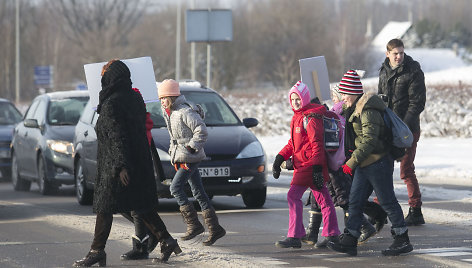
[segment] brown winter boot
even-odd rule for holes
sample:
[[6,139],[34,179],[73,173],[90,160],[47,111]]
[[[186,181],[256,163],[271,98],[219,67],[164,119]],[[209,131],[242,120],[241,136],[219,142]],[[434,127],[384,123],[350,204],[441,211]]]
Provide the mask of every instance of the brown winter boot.
[[214,209],[210,208],[202,211],[204,220],[209,230],[209,234],[208,239],[203,242],[203,245],[208,246],[209,246],[215,243],[217,239],[223,237],[226,233],[225,229],[221,226],[219,225],[217,216]]
[[196,211],[192,203],[188,203],[180,207],[180,211],[183,217],[184,221],[187,225],[187,230],[185,234],[181,238],[181,240],[189,240],[204,232],[204,228],[202,224],[200,222]]

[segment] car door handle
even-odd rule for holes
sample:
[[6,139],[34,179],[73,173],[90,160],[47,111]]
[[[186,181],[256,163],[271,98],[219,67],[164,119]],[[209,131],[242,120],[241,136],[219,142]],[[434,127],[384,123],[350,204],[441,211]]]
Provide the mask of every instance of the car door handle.
[[84,136],[88,136],[88,131],[87,129],[84,133]]

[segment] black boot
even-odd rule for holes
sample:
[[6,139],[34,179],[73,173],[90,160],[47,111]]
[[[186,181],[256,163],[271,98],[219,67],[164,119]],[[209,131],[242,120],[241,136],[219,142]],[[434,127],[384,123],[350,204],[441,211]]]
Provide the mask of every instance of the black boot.
[[[330,241],[335,243],[339,242],[339,237],[337,236],[327,236],[329,237],[325,237],[322,241],[320,241],[315,244],[315,248],[325,248]],[[345,227],[347,222],[348,216],[348,210],[347,208],[343,208],[344,216],[343,218],[344,222]]]
[[167,262],[169,258],[172,253],[178,254],[182,252],[182,251],[178,244],[176,239],[174,239],[170,237],[165,240],[166,241],[161,242],[161,257],[159,258],[153,259],[152,263],[160,263]]
[[301,248],[301,240],[300,238],[288,237],[283,240],[278,241],[275,243],[276,247],[283,248],[290,248],[288,247],[297,248]]
[[90,250],[86,256],[82,259],[74,262],[73,267],[89,267],[97,263],[99,264],[99,267],[105,267],[106,265],[106,254],[104,250]]
[[339,241],[337,242],[328,242],[327,247],[335,251],[343,253],[346,253],[352,256],[356,256],[357,254],[357,247],[358,239],[350,234],[346,229],[345,232],[339,236]]
[[151,233],[149,233],[148,245],[147,249],[148,253],[151,253],[156,247],[159,242],[156,236],[155,236]]
[[367,216],[368,214],[368,219],[371,224],[375,226],[376,232],[380,232],[381,230],[388,221],[387,220],[387,214],[379,204],[375,202],[369,201],[368,201],[364,207],[364,211],[363,211]]
[[142,240],[137,237],[138,236],[133,236],[132,239],[133,249],[125,253],[120,256],[121,260],[132,260],[147,259],[149,255],[148,250],[148,248],[149,236],[145,236]]
[[203,241],[203,245],[208,246],[212,245],[213,244],[219,239],[223,237],[226,233],[225,229],[220,225],[219,224],[217,216],[214,209],[212,208],[208,208],[210,209],[203,210],[202,212],[205,223],[207,226],[209,231],[209,235],[207,239],[208,240]]
[[317,243],[319,230],[320,226],[322,222],[322,216],[321,212],[317,211],[309,211],[310,219],[309,217],[309,222],[308,226],[306,230],[306,234],[301,240],[306,243],[312,245]]
[[358,240],[358,243],[359,245],[365,242],[376,233],[376,228],[363,216],[361,228],[361,231],[360,229],[361,234]]
[[421,207],[410,207],[409,210],[409,212],[405,219],[406,225],[408,226],[425,224],[424,218],[421,209]]
[[394,241],[390,247],[388,249],[382,250],[382,254],[386,256],[397,256],[403,253],[407,253],[412,251],[413,249],[412,245],[411,245],[409,240],[408,231],[400,235],[396,235],[392,230],[392,236],[393,234]]
[[315,244],[315,248],[325,248],[329,242],[333,242],[335,243],[339,242],[339,237],[337,236],[327,236],[329,237],[325,237],[322,241],[320,241]]
[[202,224],[200,222],[198,218],[198,215],[192,203],[189,203],[182,206],[180,206],[180,211],[184,220],[184,221],[187,225],[187,230],[185,234],[180,238],[183,240],[189,240],[200,234],[204,232],[204,228]]

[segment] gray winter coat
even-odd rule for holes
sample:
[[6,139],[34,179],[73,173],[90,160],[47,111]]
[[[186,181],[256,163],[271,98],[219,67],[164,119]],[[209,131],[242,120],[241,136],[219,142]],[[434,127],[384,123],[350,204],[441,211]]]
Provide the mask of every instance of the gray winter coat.
[[[203,147],[207,139],[207,131],[206,126],[203,120],[203,112],[200,107],[195,106],[186,100],[185,96],[180,95],[171,106],[171,112],[169,117],[164,108],[162,112],[164,116],[170,136],[170,143],[169,152],[172,164],[180,162],[181,163],[197,163],[202,161],[206,156]],[[196,151],[192,154],[186,147],[188,146],[192,148]]]

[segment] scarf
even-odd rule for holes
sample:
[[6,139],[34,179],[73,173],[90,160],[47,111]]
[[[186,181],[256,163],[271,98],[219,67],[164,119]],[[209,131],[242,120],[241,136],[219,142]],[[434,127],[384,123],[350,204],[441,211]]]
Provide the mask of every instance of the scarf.
[[116,80],[109,84],[105,86],[104,87],[102,83],[102,89],[99,93],[99,103],[97,107],[97,113],[100,114],[103,104],[113,93],[118,92],[122,90],[131,90],[131,80],[128,78],[121,78],[117,80]]

